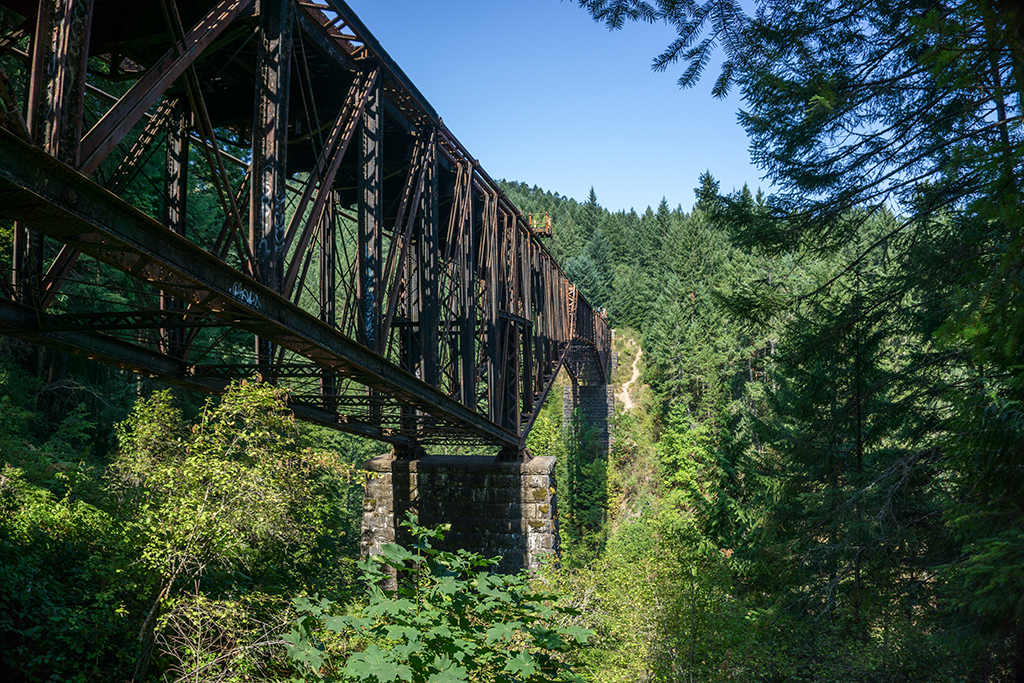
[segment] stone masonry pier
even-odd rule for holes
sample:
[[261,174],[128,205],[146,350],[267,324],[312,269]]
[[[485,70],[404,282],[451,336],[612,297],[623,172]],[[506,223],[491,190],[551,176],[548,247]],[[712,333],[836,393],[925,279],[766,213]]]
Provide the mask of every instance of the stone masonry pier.
[[605,456],[609,453],[613,440],[611,426],[614,415],[614,389],[612,384],[584,384],[570,381],[563,389],[563,429],[566,434],[571,434],[573,413],[579,410],[587,426],[593,430],[594,446]]
[[[435,546],[454,551],[461,549],[500,559],[495,571],[506,573],[537,569],[542,554],[559,552],[555,487],[555,458],[551,456],[532,457],[524,449],[517,458],[424,455],[418,458],[396,457],[394,452],[367,461],[362,467],[370,473],[365,492],[361,543],[363,556],[380,554],[383,543],[409,543],[408,531],[400,526],[410,509],[415,511],[422,526],[452,525],[443,542]],[[574,410],[579,410],[587,428],[570,437],[585,440],[592,457],[606,458],[613,439],[610,426],[614,411],[614,388],[607,382],[614,367],[614,355],[605,371],[594,348],[585,345],[569,348],[564,362],[571,380],[563,396],[564,426],[570,426]]]
[[554,552],[557,547],[555,457],[537,457],[525,462],[512,462],[484,456],[428,456],[417,459],[397,459],[392,453],[369,460],[363,467],[371,474],[366,486],[362,530],[362,551],[364,555],[380,554],[381,544],[408,541],[406,529],[398,527],[409,509],[415,509],[423,526],[452,525],[443,542],[434,545],[450,550],[462,549],[501,559],[496,569],[502,573],[513,573],[525,568],[536,570],[541,554]]

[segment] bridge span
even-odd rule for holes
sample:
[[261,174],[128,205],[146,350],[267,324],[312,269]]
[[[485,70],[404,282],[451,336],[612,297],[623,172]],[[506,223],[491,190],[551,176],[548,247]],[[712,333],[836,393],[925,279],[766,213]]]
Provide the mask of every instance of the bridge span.
[[565,276],[528,224],[343,0],[0,0],[0,221],[14,222],[14,247],[0,291],[0,332],[208,393],[219,393],[234,379],[258,375],[290,388],[296,416],[393,444],[396,453],[415,454],[422,444],[486,444],[500,446],[506,460],[519,460],[534,419],[563,363],[607,383],[611,342],[607,325]]

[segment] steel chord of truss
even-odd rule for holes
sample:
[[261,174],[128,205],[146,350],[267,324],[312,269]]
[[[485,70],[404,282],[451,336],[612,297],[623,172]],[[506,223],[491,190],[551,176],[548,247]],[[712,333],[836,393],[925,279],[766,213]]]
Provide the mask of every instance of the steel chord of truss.
[[317,364],[363,377],[362,383],[399,402],[409,404],[493,443],[517,444],[519,439],[435,388],[428,385],[326,325],[287,300],[199,248],[38,149],[29,146],[8,131],[0,129],[0,217],[26,216],[37,230],[71,245],[99,260],[200,307],[218,319],[289,348]]

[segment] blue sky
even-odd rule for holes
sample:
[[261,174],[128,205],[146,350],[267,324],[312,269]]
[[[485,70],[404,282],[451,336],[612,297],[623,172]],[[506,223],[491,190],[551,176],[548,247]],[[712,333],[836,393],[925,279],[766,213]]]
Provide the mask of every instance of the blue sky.
[[613,211],[645,208],[666,198],[671,206],[692,207],[698,176],[709,169],[726,192],[748,183],[752,190],[769,185],[750,163],[747,140],[736,120],[739,98],[717,101],[709,94],[717,71],[710,71],[696,89],[680,90],[675,83],[682,68],[658,74],[651,71],[650,62],[670,41],[674,32],[664,25],[630,25],[611,33],[570,0],[348,0],[352,8],[434,107],[447,125],[492,177],[526,182],[583,201],[593,185],[600,204]]

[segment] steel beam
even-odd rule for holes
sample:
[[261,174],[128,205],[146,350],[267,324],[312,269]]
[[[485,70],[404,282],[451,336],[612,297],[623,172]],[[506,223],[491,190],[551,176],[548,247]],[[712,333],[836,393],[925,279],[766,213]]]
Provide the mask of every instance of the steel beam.
[[[191,121],[190,111],[179,102],[171,113],[165,151],[163,224],[177,235],[186,236],[186,213],[188,190],[188,162]],[[160,335],[162,348],[169,355],[182,356],[184,349],[184,330],[179,324],[171,327],[161,329]],[[183,309],[182,303],[165,292],[161,292],[161,309],[173,313],[180,313]]]
[[[336,329],[336,302],[335,298],[336,288],[337,247],[336,222],[333,202],[328,202],[320,218],[319,241],[319,319],[332,329]],[[325,397],[335,396],[337,392],[337,377],[329,367],[319,368],[321,376],[321,394]],[[329,403],[327,408],[336,408],[335,404]]]
[[150,67],[136,83],[100,120],[88,133],[81,143],[81,171],[88,175],[94,171],[123,137],[164,94],[167,89],[240,14],[251,6],[254,0],[221,0],[185,37],[182,45],[172,47],[163,57]]
[[424,152],[424,191],[421,196],[416,229],[416,248],[415,257],[410,264],[409,281],[415,288],[416,296],[408,314],[414,325],[418,349],[418,374],[424,382],[433,386],[438,386],[439,317],[438,313],[439,299],[440,266],[438,258],[440,236],[438,166],[438,137],[436,128],[420,134],[427,136]]
[[[37,94],[32,97],[35,108],[30,114],[30,128],[48,153],[72,165],[78,165],[85,89],[85,82],[93,8],[93,0],[43,0],[41,4],[51,6],[46,11],[40,11],[33,61],[33,80],[38,81],[29,87],[37,89]],[[41,72],[37,71],[37,59],[46,60]]]
[[458,278],[457,282],[460,306],[458,324],[458,335],[459,373],[462,403],[473,410],[477,411],[476,379],[476,338],[477,334],[476,287],[477,282],[474,219],[475,214],[472,178],[473,165],[467,164],[463,203],[463,212],[461,216],[457,268]]
[[[87,64],[93,5],[92,0],[40,0],[32,46],[27,118],[28,135],[51,155],[71,165],[77,165],[79,159]],[[29,226],[20,221],[14,228],[13,280],[19,300],[23,302],[39,301],[43,294],[43,239]]]
[[[299,272],[315,229],[326,206],[328,198],[333,197],[333,184],[338,171],[374,91],[379,85],[379,71],[375,69],[353,82],[342,108],[325,142],[324,149],[307,181],[302,195],[295,209],[285,237],[282,249],[283,254],[291,253],[293,244],[298,234],[298,239],[293,258],[284,279],[283,291],[287,297],[293,293]],[[312,199],[313,206],[308,216],[306,211]]]
[[[382,290],[386,304],[383,314],[382,340],[388,344],[399,300],[410,296],[411,285],[405,277],[407,261],[412,240],[413,227],[425,185],[425,159],[426,153],[424,136],[420,135],[416,139],[392,231],[392,237],[383,271]],[[406,367],[414,367],[416,362],[405,353],[402,357]]]

